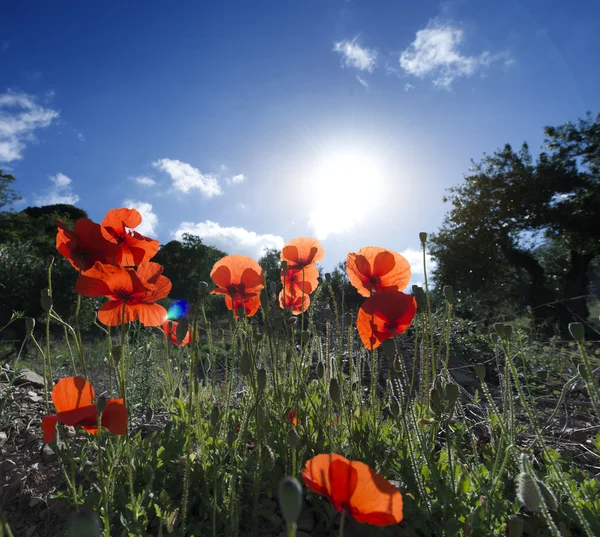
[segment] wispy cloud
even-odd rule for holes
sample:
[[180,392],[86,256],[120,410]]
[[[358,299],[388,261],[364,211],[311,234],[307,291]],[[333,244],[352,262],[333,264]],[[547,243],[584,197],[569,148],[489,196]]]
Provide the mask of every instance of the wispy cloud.
[[407,83],[404,85],[404,89],[407,93],[408,92],[415,89],[415,86],[409,83]]
[[59,112],[55,110],[41,106],[33,96],[23,93],[10,91],[0,94],[0,162],[10,162],[22,159],[24,149],[28,143],[35,140],[35,131],[49,126],[53,121],[59,117]]
[[144,235],[151,236],[156,234],[158,225],[158,217],[153,211],[153,207],[150,203],[128,199],[124,201],[124,207],[131,208],[138,210],[142,217],[142,223],[134,230]]
[[360,46],[356,38],[352,40],[344,40],[335,43],[333,50],[341,54],[342,56],[342,65],[345,67],[351,67],[363,71],[372,72],[377,64],[377,53],[375,50]]
[[281,249],[284,244],[283,237],[269,234],[259,234],[241,227],[222,227],[219,223],[207,220],[199,223],[187,222],[182,222],[177,230],[173,233],[173,237],[180,240],[184,233],[196,235],[202,238],[206,244],[214,246],[230,254],[239,253],[250,256],[254,258],[258,258],[269,248],[274,248]]
[[358,75],[356,75],[356,78],[359,83],[365,88],[368,89],[369,85],[365,80]]
[[69,204],[73,205],[79,201],[79,195],[75,194],[71,185],[72,179],[60,172],[53,176],[49,176],[49,179],[52,184],[50,188],[42,195],[37,195],[34,197],[36,206],[40,206],[58,204]]
[[85,135],[81,132],[75,129],[74,130],[75,135],[80,142],[85,142]]
[[465,55],[460,52],[459,48],[464,39],[464,31],[457,27],[431,20],[426,28],[417,31],[415,39],[409,47],[403,51],[400,57],[400,66],[407,73],[422,79],[431,78],[434,84],[442,88],[450,89],[455,79],[462,77],[469,77],[488,67],[493,63],[500,60],[511,61],[506,53],[495,54],[485,51],[477,55]]
[[[424,285],[424,279],[423,254],[422,250],[409,248],[401,252],[401,255],[405,257],[411,266],[411,280],[409,283],[409,290],[414,284],[422,286]],[[431,283],[431,276],[436,264],[432,257],[428,254],[426,254],[427,273],[429,282]]]
[[222,190],[215,175],[211,174],[204,174],[198,169],[187,163],[177,160],[163,158],[152,163],[155,168],[165,172],[171,177],[173,186],[177,190],[184,193],[188,193],[193,190],[199,190],[204,197],[209,198],[223,194]]
[[239,184],[245,181],[246,180],[246,176],[243,174],[237,174],[239,175],[235,175],[231,178],[231,182],[234,184]]
[[145,186],[152,186],[156,185],[156,181],[152,178],[147,176],[139,176],[134,178],[135,181],[139,184]]

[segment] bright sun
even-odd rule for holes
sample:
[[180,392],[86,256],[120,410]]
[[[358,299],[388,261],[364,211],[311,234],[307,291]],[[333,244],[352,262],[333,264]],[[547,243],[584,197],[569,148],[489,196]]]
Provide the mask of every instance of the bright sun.
[[318,196],[316,205],[310,215],[309,224],[313,227],[318,238],[323,239],[330,235],[344,232],[363,221],[367,213],[374,209],[380,195],[383,181],[380,164],[374,159],[360,152],[346,151],[331,155],[324,159],[315,173],[313,187]]

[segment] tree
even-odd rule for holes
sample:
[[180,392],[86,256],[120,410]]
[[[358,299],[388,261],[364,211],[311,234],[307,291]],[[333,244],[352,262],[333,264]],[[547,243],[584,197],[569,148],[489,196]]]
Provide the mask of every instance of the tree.
[[[476,163],[461,185],[450,189],[450,195],[443,201],[450,201],[452,206],[439,231],[431,240],[431,251],[438,263],[435,275],[438,286],[453,284],[463,302],[462,312],[492,321],[498,309],[503,316],[519,313],[529,308],[538,327],[558,324],[564,333],[570,321],[586,319],[589,314],[586,299],[588,292],[590,265],[600,250],[600,114],[594,119],[589,115],[578,123],[546,128],[545,151],[534,161],[526,143],[517,153],[509,145]],[[548,264],[548,251],[562,254],[567,270],[558,278],[549,278],[550,273],[557,274]]]
[[15,191],[9,186],[16,180],[15,177],[9,174],[5,174],[1,169],[0,171],[0,210],[4,210],[5,207],[10,207],[12,203],[23,198]]

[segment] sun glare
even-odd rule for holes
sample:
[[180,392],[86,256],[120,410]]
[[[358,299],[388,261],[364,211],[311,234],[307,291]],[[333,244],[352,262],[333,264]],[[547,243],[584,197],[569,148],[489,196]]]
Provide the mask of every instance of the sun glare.
[[317,205],[310,214],[309,223],[314,230],[317,237],[324,240],[331,234],[338,234],[346,231],[364,220],[365,216],[375,208],[381,191],[382,181],[381,166],[376,160],[360,152],[346,151],[331,155],[324,159],[314,175],[314,189],[319,193]]

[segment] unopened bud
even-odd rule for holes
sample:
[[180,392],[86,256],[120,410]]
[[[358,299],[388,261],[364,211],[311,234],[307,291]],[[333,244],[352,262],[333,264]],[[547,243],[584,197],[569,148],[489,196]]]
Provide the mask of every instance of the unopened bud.
[[199,281],[198,284],[198,294],[200,298],[204,297],[208,295],[208,283],[205,281]]
[[423,288],[417,285],[412,286],[413,295],[416,301],[419,311],[423,311],[427,308],[426,296]]
[[460,393],[458,385],[452,383],[446,384],[446,399],[449,406],[452,408],[457,401],[459,397]]
[[485,378],[486,372],[486,370],[485,365],[481,364],[477,364],[474,366],[474,370],[476,375],[481,382],[483,382]]
[[339,384],[337,379],[335,377],[330,380],[329,389],[329,393],[331,398],[334,403],[339,404],[340,404],[341,400],[341,392]]
[[217,426],[219,419],[220,411],[219,413],[219,408],[215,405],[212,410],[210,416],[210,421],[212,426],[215,427]]
[[437,415],[441,414],[443,410],[442,399],[438,388],[435,387],[431,389],[430,396],[430,402],[431,410]]
[[518,516],[511,516],[508,521],[507,535],[511,537],[522,537],[524,529],[524,523],[523,519]]
[[230,449],[235,441],[237,434],[232,430],[228,432],[227,437],[227,443]]
[[585,333],[584,327],[581,323],[577,322],[571,322],[568,327],[570,332],[572,336],[576,341],[580,343],[584,341]]
[[274,454],[272,450],[268,445],[264,445],[261,452],[263,466],[268,470],[272,470],[275,465],[275,458]]
[[324,377],[325,373],[325,367],[322,361],[319,361],[317,364],[316,369],[316,373],[318,378],[320,379]]
[[244,351],[241,356],[240,361],[240,371],[243,376],[247,376],[250,372],[251,364],[251,360],[248,351]]
[[294,428],[290,428],[288,432],[287,438],[289,447],[295,450],[298,446],[300,438],[299,438],[298,434]]
[[53,302],[52,297],[48,288],[46,288],[41,290],[41,303],[42,307],[45,312],[49,312],[53,305]]
[[518,477],[517,496],[522,503],[531,511],[535,512],[539,511],[541,505],[542,499],[536,484],[531,476],[525,472],[521,472]]
[[288,325],[292,325],[296,324],[297,320],[297,317],[295,316],[291,316],[287,319],[287,323]]
[[443,289],[444,295],[446,299],[451,304],[454,298],[454,294],[452,286],[448,285],[445,285]]
[[101,414],[104,410],[106,406],[108,401],[107,397],[102,395],[102,396],[97,397],[96,405],[98,414]]
[[345,315],[345,322],[347,326],[348,326],[352,325],[353,321],[353,317],[352,312],[347,312]]
[[280,483],[278,491],[278,498],[283,517],[288,528],[295,524],[300,516],[302,510],[303,496],[301,486],[297,479],[290,477],[285,477]]
[[257,371],[257,379],[258,387],[259,391],[263,391],[265,389],[267,382],[267,371],[263,368],[262,368]]
[[419,234],[419,238],[422,244],[425,245],[427,240],[428,234],[425,232],[420,232]]
[[400,414],[400,406],[398,400],[394,397],[393,396],[391,400],[389,406],[391,414],[395,417],[398,417]]
[[329,273],[325,273],[325,280],[328,284],[331,280],[331,274]]

